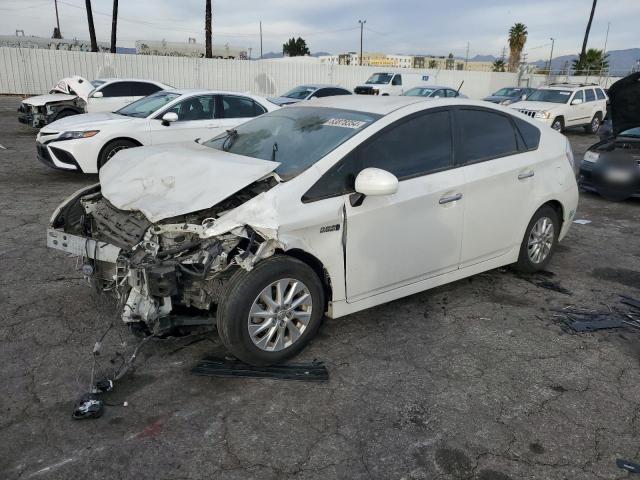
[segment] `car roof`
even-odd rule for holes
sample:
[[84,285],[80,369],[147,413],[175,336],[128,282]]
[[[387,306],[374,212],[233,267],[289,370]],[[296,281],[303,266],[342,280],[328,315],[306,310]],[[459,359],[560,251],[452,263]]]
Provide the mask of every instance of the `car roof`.
[[538,87],[538,89],[559,90],[577,90],[583,88],[602,88],[596,84],[580,84],[562,83],[560,84],[554,84]]
[[322,88],[341,88],[346,90],[345,88],[337,85],[323,84],[308,84],[303,84],[297,86],[299,87],[293,87],[296,88],[300,87],[311,88],[319,89]]
[[447,86],[439,85],[423,84],[425,85],[417,85],[411,88],[411,89],[420,88],[441,89],[445,89],[456,90],[455,88]]
[[320,107],[333,108],[371,113],[382,115],[386,115],[400,108],[419,102],[429,102],[429,100],[419,96],[414,97],[404,96],[383,96],[361,95],[324,97],[305,102],[300,102],[295,104],[296,107]]
[[139,82],[151,83],[159,85],[163,85],[168,86],[168,85],[161,82],[149,79],[133,78],[121,78],[105,77],[95,79],[95,80],[107,83],[118,81]]

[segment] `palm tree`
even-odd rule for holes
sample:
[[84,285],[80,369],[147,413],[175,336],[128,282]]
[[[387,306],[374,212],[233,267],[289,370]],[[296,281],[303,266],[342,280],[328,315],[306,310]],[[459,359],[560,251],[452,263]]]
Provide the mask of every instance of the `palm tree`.
[[113,0],[112,24],[111,38],[110,53],[116,53],[116,37],[117,27],[118,5],[118,0]]
[[212,26],[211,28],[212,17],[211,0],[206,0],[205,23],[205,58],[212,58]]
[[505,72],[505,63],[504,59],[496,59],[493,63],[492,67],[492,71],[495,72]]
[[91,49],[92,52],[98,52],[95,30],[92,12],[91,5],[91,0],[85,0],[86,9],[87,13],[88,24],[90,37]]
[[590,15],[586,29],[584,38],[580,55],[579,57],[579,61],[583,61],[586,54],[588,39],[595,11],[597,0],[593,0],[593,2],[591,10]]
[[520,62],[521,54],[527,39],[528,34],[526,25],[522,23],[516,23],[509,29],[509,45],[510,49],[509,68],[509,72],[515,72]]
[[587,75],[591,73],[600,73],[600,72],[608,69],[609,65],[607,58],[609,56],[604,54],[603,50],[595,49],[588,49],[584,55],[573,61],[574,75]]

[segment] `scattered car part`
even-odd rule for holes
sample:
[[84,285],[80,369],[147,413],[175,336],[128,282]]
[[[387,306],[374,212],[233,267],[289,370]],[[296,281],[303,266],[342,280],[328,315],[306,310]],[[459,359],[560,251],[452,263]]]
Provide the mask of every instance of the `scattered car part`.
[[102,416],[104,409],[104,402],[98,398],[96,394],[90,394],[86,394],[79,399],[75,406],[71,417],[76,420],[98,418]]
[[192,370],[195,375],[228,378],[259,378],[289,380],[297,380],[318,382],[327,381],[329,378],[329,373],[323,362],[315,361],[308,363],[289,364],[281,365],[256,367],[237,360],[233,360],[216,358],[206,358],[196,365]]
[[636,473],[640,474],[640,464],[635,462],[619,458],[616,460],[616,464],[618,468],[625,470],[631,473]]

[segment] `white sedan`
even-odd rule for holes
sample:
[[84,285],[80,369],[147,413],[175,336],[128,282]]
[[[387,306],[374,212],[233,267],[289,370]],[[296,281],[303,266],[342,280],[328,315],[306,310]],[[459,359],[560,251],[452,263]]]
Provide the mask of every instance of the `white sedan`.
[[[126,299],[121,318],[139,331],[159,333],[172,324],[174,305],[185,305],[214,312],[220,339],[234,356],[258,366],[279,362],[301,350],[316,333],[324,316],[336,318],[508,264],[528,273],[544,269],[570,227],[579,201],[571,150],[566,137],[513,110],[479,101],[412,97],[341,96],[303,102],[256,118],[203,144],[176,145],[167,150],[149,146],[120,153],[100,172],[100,184],[75,193],[53,214],[47,237],[49,246],[84,258],[85,273],[106,290]],[[211,316],[202,315],[202,323],[211,322]]]
[[165,90],[153,94],[132,103],[112,113],[90,113],[72,116],[54,122],[42,128],[36,138],[38,159],[46,165],[59,169],[95,173],[120,150],[137,146],[192,141],[198,138],[209,139],[254,117],[279,108],[264,98],[251,95],[220,91],[198,90]]

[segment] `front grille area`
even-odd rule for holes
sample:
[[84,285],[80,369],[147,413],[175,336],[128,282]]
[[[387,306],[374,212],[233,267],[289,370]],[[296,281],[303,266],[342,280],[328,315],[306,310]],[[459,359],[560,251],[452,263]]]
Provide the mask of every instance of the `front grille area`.
[[55,167],[48,150],[45,146],[39,143],[36,143],[37,155],[38,160],[44,164],[50,167]]
[[373,87],[359,86],[354,89],[354,93],[357,94],[372,95],[373,93]]
[[58,148],[51,147],[51,149],[57,159],[62,163],[75,166],[77,167],[77,163],[73,155],[68,152]]
[[532,118],[534,118],[536,113],[537,113],[536,111],[523,109],[519,109],[518,111]]

